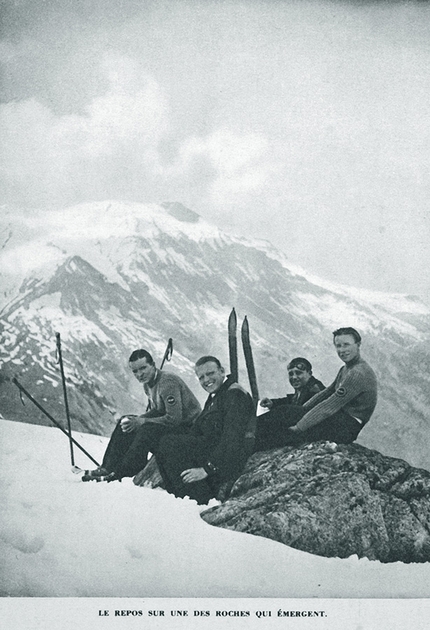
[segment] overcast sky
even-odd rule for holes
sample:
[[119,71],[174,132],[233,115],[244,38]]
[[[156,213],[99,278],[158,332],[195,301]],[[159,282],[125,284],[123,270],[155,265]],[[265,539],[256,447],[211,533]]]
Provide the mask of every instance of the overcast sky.
[[3,0],[3,37],[0,53],[4,66],[0,112],[3,143],[0,174],[5,203],[22,209],[62,207],[89,200],[116,199],[146,202],[179,201],[212,222],[243,235],[266,238],[285,252],[291,261],[323,277],[355,286],[425,295],[429,294],[430,92],[430,7],[428,2],[254,1],[164,0]]

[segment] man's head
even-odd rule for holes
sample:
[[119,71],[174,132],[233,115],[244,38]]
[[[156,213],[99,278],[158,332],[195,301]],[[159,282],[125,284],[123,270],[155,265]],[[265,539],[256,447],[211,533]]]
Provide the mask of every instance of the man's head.
[[152,355],[147,351],[143,349],[139,349],[134,351],[133,351],[129,358],[129,366],[137,380],[142,383],[147,383],[153,380],[156,372],[156,367]]
[[303,388],[312,376],[312,366],[310,362],[306,359],[301,357],[297,357],[292,360],[287,366],[289,381],[292,386],[295,390],[299,390]]
[[339,358],[347,364],[359,357],[360,353],[361,337],[357,330],[351,327],[338,328],[333,333],[333,342]]
[[225,379],[225,371],[220,362],[216,357],[209,355],[200,358],[195,365],[195,372],[201,386],[210,394],[212,394],[218,391]]

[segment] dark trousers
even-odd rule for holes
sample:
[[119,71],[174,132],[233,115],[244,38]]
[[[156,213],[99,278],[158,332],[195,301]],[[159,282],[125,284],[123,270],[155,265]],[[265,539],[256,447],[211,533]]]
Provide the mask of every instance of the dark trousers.
[[161,439],[157,453],[156,458],[159,469],[164,481],[166,490],[178,497],[188,496],[201,504],[206,504],[211,498],[216,496],[219,485],[214,478],[207,478],[196,482],[186,483],[182,482],[181,474],[185,469],[203,467],[208,458],[211,448],[207,441],[203,438],[187,435],[166,435]]
[[285,446],[297,446],[318,441],[331,441],[341,444],[348,444],[354,442],[363,426],[360,423],[345,412],[341,410],[304,432],[289,432],[289,427],[294,426],[307,412],[298,406],[287,405],[275,409],[268,413],[258,418],[257,427],[255,451],[268,450]]
[[327,418],[317,425],[302,433],[295,434],[301,439],[300,443],[308,443],[323,440],[335,442],[339,444],[348,444],[354,442],[363,426],[358,421],[343,410],[339,411]]
[[130,433],[124,433],[121,428],[119,421],[113,432],[104,456],[102,466],[110,472],[114,471],[121,477],[132,477],[146,466],[149,452],[156,454],[161,439],[168,434],[174,432],[180,433],[186,431],[188,427],[182,426],[173,427],[152,422],[147,422]]
[[275,408],[257,418],[256,434],[254,451],[262,451],[285,446],[289,438],[290,433],[288,429],[299,421],[304,416],[305,412],[301,406],[287,405],[283,405]]

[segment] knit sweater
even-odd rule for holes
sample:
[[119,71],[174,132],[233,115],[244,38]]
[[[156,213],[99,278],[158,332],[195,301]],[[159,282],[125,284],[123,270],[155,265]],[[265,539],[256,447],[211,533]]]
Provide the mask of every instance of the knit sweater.
[[357,357],[355,360],[343,366],[338,373],[334,382],[324,390],[314,396],[302,406],[306,413],[296,426],[299,431],[306,431],[342,409],[351,416],[359,420],[363,425],[368,422],[375,408],[377,400],[377,383],[374,371],[361,357]]
[[148,384],[144,383],[144,391],[148,398],[148,407],[146,412],[141,417],[150,418],[152,422],[168,426],[187,425],[191,425],[195,420],[201,411],[199,402],[191,391],[181,378],[172,373],[161,371],[157,369],[154,380]]

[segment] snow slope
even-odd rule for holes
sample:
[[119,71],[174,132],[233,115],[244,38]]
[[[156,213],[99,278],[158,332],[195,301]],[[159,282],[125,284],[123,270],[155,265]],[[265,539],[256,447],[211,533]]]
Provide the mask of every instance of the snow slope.
[[[0,580],[1,595],[16,597],[195,597],[208,598],[233,597],[312,598],[430,598],[430,565],[383,564],[355,557],[341,560],[314,556],[262,538],[211,527],[200,519],[198,504],[187,499],[177,499],[161,490],[151,490],[134,486],[130,479],[109,484],[95,482],[84,484],[70,470],[68,441],[58,429],[0,420],[1,442],[1,490],[3,507],[0,528],[0,552],[3,559]],[[106,442],[104,437],[77,433],[76,438],[96,459],[101,458]],[[86,458],[77,451],[76,464],[87,467]]]

